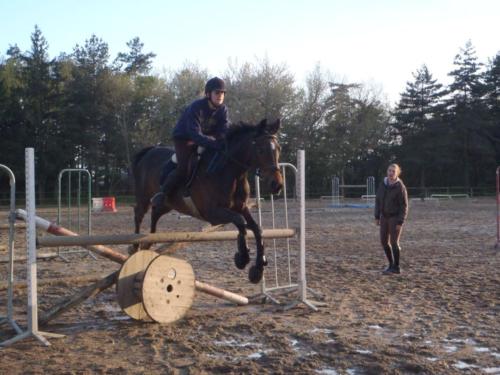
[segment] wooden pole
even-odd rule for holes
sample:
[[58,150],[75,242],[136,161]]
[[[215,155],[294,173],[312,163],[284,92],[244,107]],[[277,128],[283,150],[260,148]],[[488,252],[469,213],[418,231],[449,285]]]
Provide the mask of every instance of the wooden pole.
[[65,297],[60,300],[52,307],[48,310],[43,312],[39,319],[39,324],[43,326],[63,313],[73,307],[94,296],[115,284],[119,271],[116,271],[111,274],[89,286],[85,287],[77,293],[74,294],[68,297]]
[[[113,255],[101,245],[137,244],[152,243],[179,242],[227,241],[231,240],[236,240],[238,236],[238,231],[219,231],[210,233],[194,232],[171,232],[161,233],[139,234],[102,235],[96,236],[79,236],[63,228],[58,227],[59,235],[68,236],[72,237],[39,237],[37,243],[38,247],[82,246],[91,250],[112,260]],[[263,231],[262,238],[289,238],[295,235],[295,229],[270,229]],[[254,238],[253,233],[249,231],[248,238]],[[98,246],[97,250],[91,249]]]
[[[128,256],[120,253],[110,248],[103,246],[99,244],[91,245],[83,245],[77,244],[73,246],[81,246],[95,253],[113,261],[122,264],[127,260]],[[36,215],[35,220],[36,227],[43,229],[48,232],[56,236],[67,236],[79,238],[78,234],[63,227],[56,225],[56,224],[37,216]],[[19,208],[16,212],[17,217],[24,220],[26,217],[26,211]],[[68,238],[70,237],[59,237],[61,239]],[[57,237],[45,237],[48,238],[59,238]]]
[[248,298],[216,287],[199,281],[195,281],[195,286],[196,290],[203,292],[222,299],[228,300],[239,305],[246,305],[249,303]]

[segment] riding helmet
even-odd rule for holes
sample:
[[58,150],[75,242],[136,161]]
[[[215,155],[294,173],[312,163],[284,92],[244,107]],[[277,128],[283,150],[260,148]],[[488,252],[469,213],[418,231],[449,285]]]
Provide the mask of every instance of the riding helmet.
[[206,85],[205,86],[205,92],[206,94],[211,92],[215,90],[220,90],[225,92],[226,91],[224,82],[221,78],[215,77],[207,81]]

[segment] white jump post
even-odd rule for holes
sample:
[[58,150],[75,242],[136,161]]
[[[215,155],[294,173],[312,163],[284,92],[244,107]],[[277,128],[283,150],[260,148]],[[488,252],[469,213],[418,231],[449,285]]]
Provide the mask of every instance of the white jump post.
[[26,209],[27,213],[26,228],[26,244],[28,253],[27,268],[28,303],[28,313],[27,330],[8,340],[1,343],[2,346],[6,346],[23,339],[32,336],[41,341],[44,345],[49,346],[50,344],[46,337],[51,337],[55,338],[64,337],[64,335],[57,334],[39,331],[38,326],[38,316],[37,281],[36,236],[35,213],[36,209],[35,196],[35,173],[34,152],[34,148],[25,148],[26,194]]
[[340,187],[339,189],[340,184],[340,180],[338,176],[334,176],[332,179],[332,206],[335,207],[339,207],[340,205]]
[[6,316],[0,318],[0,324],[4,322],[8,323],[19,335],[23,332],[14,319],[13,314],[13,294],[14,272],[14,251],[15,219],[15,203],[16,187],[15,176],[11,169],[0,163],[0,170],[4,170],[9,175],[10,193],[10,199],[9,222],[8,227],[9,231],[8,250],[8,281],[7,314]]
[[[289,163],[280,163],[284,182],[284,187],[283,191],[285,228],[289,228],[288,213],[288,200],[286,188],[286,169],[290,169],[294,172],[297,189],[297,196],[299,204],[299,221],[298,244],[298,261],[297,280],[294,284],[292,280],[290,241],[287,237],[286,243],[288,279],[287,282],[280,284],[278,277],[278,263],[277,258],[276,239],[274,241],[274,281],[273,286],[269,286],[266,278],[264,275],[261,285],[261,295],[270,300],[279,304],[279,301],[270,293],[281,291],[297,291],[297,300],[285,308],[290,308],[300,304],[304,304],[314,310],[318,309],[312,302],[307,299],[307,291],[315,292],[307,288],[306,271],[305,222],[305,154],[304,150],[299,150],[297,157],[297,167]],[[259,224],[262,228],[262,210],[260,202],[260,180],[256,176],[256,194],[258,205],[258,212]],[[274,231],[275,223],[275,208],[273,195],[271,195],[272,226]]]
[[365,197],[367,204],[375,204],[376,193],[375,186],[375,177],[373,176],[369,176],[366,181],[366,195]]

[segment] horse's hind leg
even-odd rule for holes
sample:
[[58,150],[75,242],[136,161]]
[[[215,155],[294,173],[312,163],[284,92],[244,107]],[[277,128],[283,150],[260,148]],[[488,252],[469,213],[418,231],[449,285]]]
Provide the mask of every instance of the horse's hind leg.
[[149,202],[143,202],[140,204],[136,204],[134,208],[135,231],[136,234],[140,233],[140,227],[143,219],[146,213],[148,208]]
[[[134,212],[135,232],[136,234],[140,233],[140,227],[144,217],[148,209],[149,203],[149,201],[144,201],[136,204],[134,208]],[[139,245],[135,244],[130,247],[129,248],[129,254],[134,254],[139,249]]]
[[[151,209],[151,226],[150,233],[155,233],[157,229],[157,224],[159,219],[165,214],[171,211],[173,209],[170,207],[165,205],[160,207],[154,206]],[[148,249],[151,247],[152,243],[147,243],[142,246],[143,249]]]

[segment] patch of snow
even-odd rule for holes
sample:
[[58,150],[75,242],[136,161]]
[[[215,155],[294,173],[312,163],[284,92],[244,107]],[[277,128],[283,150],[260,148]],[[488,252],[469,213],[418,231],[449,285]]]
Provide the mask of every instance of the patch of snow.
[[436,357],[426,357],[427,360],[431,362],[434,362],[438,360],[438,358]]
[[468,345],[475,346],[479,344],[473,339],[469,338],[465,340],[465,343]]
[[372,325],[368,326],[368,328],[373,329],[374,329],[378,330],[383,329],[380,325]]
[[368,350],[359,349],[355,351],[358,353],[363,354],[372,354],[372,351]]
[[248,359],[259,359],[261,358],[263,354],[259,352],[255,352],[257,353],[253,353],[247,356]]
[[249,359],[259,359],[264,355],[269,353],[273,351],[273,349],[268,349],[270,350],[265,350],[260,352],[256,352],[251,354],[246,357]]
[[324,328],[315,328],[307,332],[312,333],[320,333],[329,334],[333,333],[333,330],[328,329]]
[[473,349],[475,350],[473,351],[481,353],[482,352],[489,352],[490,350],[489,348],[485,347],[477,347]]
[[239,342],[235,339],[232,339],[228,340],[214,341],[214,344],[220,346],[225,346],[240,347],[244,348],[245,347],[258,347],[263,346],[259,343],[249,342]]
[[316,370],[316,373],[320,374],[329,375],[338,375],[338,373],[335,369],[325,368],[326,369]]
[[490,367],[486,368],[482,368],[482,371],[488,374],[500,374],[500,367]]
[[454,367],[458,369],[465,369],[476,368],[479,366],[469,364],[461,361],[459,361],[455,364],[453,364]]
[[449,353],[452,353],[457,351],[457,347],[452,345],[446,345],[448,346],[444,346],[445,351]]
[[130,320],[131,318],[128,316],[117,316],[113,317],[110,317],[108,318],[109,320],[120,321]]

